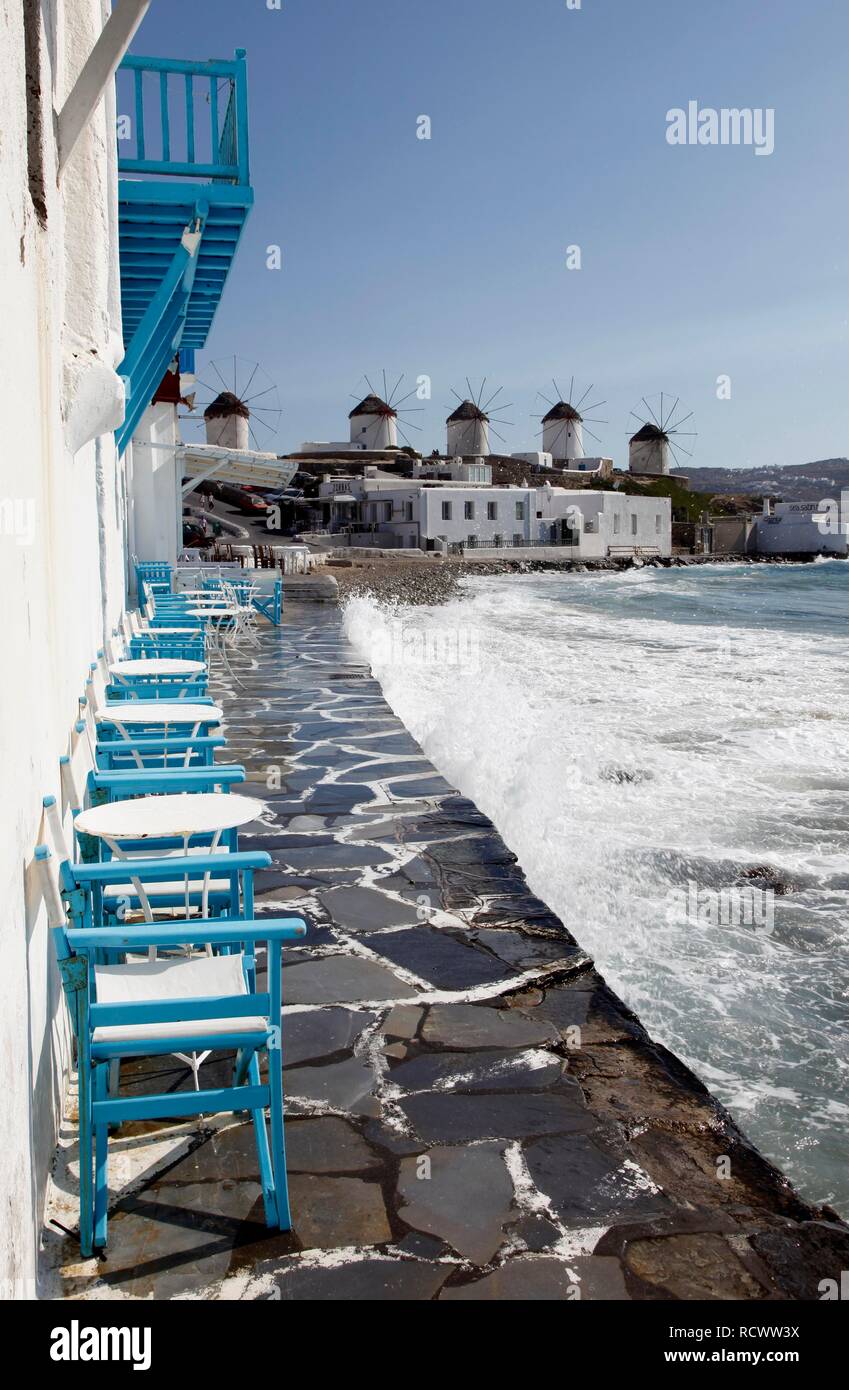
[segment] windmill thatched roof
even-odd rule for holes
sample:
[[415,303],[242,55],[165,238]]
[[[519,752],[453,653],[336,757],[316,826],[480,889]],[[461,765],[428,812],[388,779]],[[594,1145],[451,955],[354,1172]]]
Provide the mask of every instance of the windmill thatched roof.
[[569,404],[560,400],[542,417],[542,424],[560,420],[565,421],[573,421],[582,422],[582,416]]
[[374,394],[368,394],[349,414],[349,419],[364,415],[374,415],[395,418],[397,413],[390,405]]
[[668,441],[669,436],[664,431],[652,424],[646,423],[641,428],[630,440],[631,443],[638,442],[649,442]]
[[489,417],[473,402],[469,400],[465,400],[448,418],[447,423],[476,420],[480,421],[487,422]]
[[227,418],[235,415],[245,419],[250,419],[250,412],[248,407],[240,398],[230,391],[223,391],[204,409],[204,419],[210,419]]

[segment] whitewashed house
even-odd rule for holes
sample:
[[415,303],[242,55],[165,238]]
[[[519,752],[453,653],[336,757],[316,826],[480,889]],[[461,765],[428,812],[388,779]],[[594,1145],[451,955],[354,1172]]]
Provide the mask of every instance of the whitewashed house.
[[330,531],[345,536],[347,543],[380,547],[477,551],[569,546],[573,559],[597,559],[671,555],[671,504],[669,498],[634,497],[613,491],[505,486],[419,479],[405,480],[370,468],[362,477],[329,477],[319,488],[320,500],[327,506]]

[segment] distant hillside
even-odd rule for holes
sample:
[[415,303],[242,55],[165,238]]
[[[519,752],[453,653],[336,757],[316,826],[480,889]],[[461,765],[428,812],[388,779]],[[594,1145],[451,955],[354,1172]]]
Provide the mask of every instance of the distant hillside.
[[703,492],[779,497],[787,501],[817,501],[827,497],[839,497],[842,490],[849,490],[849,458],[834,458],[804,464],[751,469],[732,468],[693,468],[676,470],[690,479],[692,487]]

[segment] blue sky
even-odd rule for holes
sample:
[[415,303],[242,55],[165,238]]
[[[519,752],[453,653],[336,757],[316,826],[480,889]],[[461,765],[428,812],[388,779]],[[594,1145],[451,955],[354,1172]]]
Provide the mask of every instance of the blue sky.
[[[849,191],[846,67],[849,50],[849,3],[831,0],[583,0],[578,11],[554,0],[284,0],[278,12],[261,0],[155,0],[132,49],[163,56],[224,57],[247,48],[255,203],[208,345],[198,362],[235,355],[260,363],[278,386],[284,413],[272,447],[283,453],[305,439],[346,439],[351,396],[383,376],[432,377],[433,393],[409,434],[417,448],[444,447],[444,418],[467,376],[502,388],[512,426],[502,430],[508,452],[536,448],[538,390],[575,381],[606,402],[587,448],[626,463],[629,414],[644,394],[673,393],[695,414],[694,466],[764,466],[849,454],[847,399]],[[673,147],[666,142],[666,112],[693,100],[703,107],[774,108],[775,153],[760,158],[751,147]],[[282,247],[282,270],[266,269],[266,247]],[[581,270],[566,269],[566,247],[581,246]],[[717,400],[718,376],[731,377],[731,400]],[[430,141],[415,138],[421,114],[433,122]]]

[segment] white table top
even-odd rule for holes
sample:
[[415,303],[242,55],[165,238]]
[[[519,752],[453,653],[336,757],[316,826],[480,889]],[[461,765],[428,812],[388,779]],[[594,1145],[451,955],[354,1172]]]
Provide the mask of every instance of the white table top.
[[117,675],[137,676],[152,675],[178,675],[200,673],[206,669],[204,662],[171,658],[151,658],[149,659],[126,659],[117,661],[109,666],[110,673]]
[[170,837],[209,834],[239,827],[256,819],[265,808],[265,803],[254,798],[225,793],[185,794],[150,796],[110,803],[83,811],[76,817],[75,828],[83,833],[120,839],[142,839],[150,837]]
[[220,607],[208,606],[197,608],[192,608],[187,611],[191,616],[200,617],[208,617],[231,616],[237,613],[238,609],[233,606],[222,606]]
[[223,716],[223,710],[219,706],[198,704],[187,700],[178,701],[128,700],[95,710],[95,719],[99,722],[108,722],[125,725],[130,724],[182,724],[219,723]]

